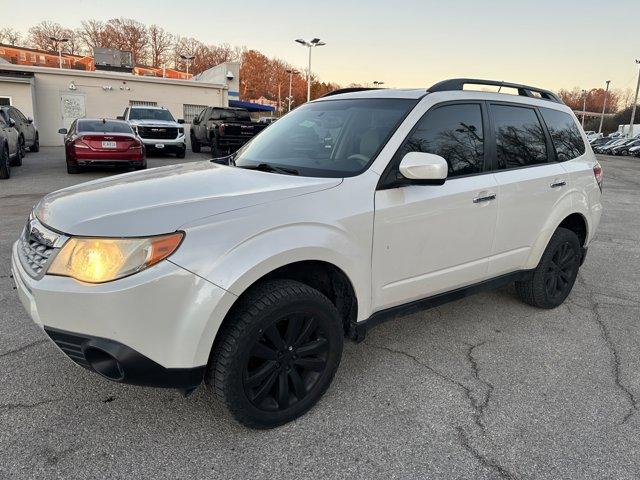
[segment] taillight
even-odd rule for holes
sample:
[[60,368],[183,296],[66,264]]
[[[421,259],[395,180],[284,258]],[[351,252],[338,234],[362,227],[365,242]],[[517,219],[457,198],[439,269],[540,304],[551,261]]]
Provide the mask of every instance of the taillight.
[[135,150],[142,149],[142,143],[136,139],[135,138],[133,142],[129,148],[129,150]]
[[83,140],[85,139],[82,137],[78,137],[73,143],[74,147],[77,149],[88,149],[90,148]]
[[594,175],[598,185],[601,191],[602,191],[603,176],[603,170],[600,164],[596,162],[596,164],[593,168]]

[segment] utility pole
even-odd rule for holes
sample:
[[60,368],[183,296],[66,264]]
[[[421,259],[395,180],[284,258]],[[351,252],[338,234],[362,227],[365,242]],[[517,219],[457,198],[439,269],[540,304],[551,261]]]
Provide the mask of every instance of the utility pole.
[[299,74],[300,72],[294,69],[289,69],[285,71],[289,74],[289,86],[288,105],[288,109],[289,113],[291,111],[292,99],[292,78],[294,74]]
[[[634,124],[635,118],[636,108],[638,100],[638,96],[640,89],[640,71],[639,69],[637,85],[633,104],[631,117],[628,137],[631,138],[633,137]],[[636,58],[635,63],[640,65],[640,60]]]
[[610,81],[611,80],[607,80],[606,83],[606,88],[604,96],[602,113],[601,116],[599,127],[598,134],[602,134],[602,129],[603,123],[606,107],[607,95],[609,87]]
[[195,57],[194,55],[190,55],[180,54],[180,58],[184,60],[186,64],[186,78],[188,81],[189,77],[189,67],[190,63]]
[[582,125],[582,129],[584,130],[585,116],[586,109],[586,105],[587,91],[583,89],[582,91],[583,97],[583,109],[581,125]]

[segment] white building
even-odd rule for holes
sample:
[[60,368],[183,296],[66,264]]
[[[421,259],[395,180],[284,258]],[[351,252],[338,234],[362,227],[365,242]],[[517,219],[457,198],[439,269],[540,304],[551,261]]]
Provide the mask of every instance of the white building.
[[80,117],[95,118],[115,118],[123,113],[127,106],[140,104],[164,106],[170,110],[176,119],[183,117],[188,124],[205,106],[229,106],[229,83],[222,78],[214,82],[208,77],[196,81],[137,76],[126,73],[103,71],[86,71],[27,66],[0,63],[0,105],[13,105],[33,119],[39,131],[41,146],[57,146],[63,144],[62,136],[57,132],[61,128],[68,128],[73,120]]

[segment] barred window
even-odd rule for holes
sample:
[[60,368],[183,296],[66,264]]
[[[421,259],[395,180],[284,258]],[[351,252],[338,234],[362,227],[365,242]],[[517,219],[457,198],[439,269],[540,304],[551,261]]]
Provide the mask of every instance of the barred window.
[[183,107],[183,116],[185,123],[191,124],[196,117],[207,107],[206,105],[184,104]]

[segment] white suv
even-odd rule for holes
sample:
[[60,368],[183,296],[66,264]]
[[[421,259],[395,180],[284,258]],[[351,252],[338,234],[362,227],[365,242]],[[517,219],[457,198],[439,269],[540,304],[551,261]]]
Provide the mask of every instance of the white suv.
[[79,365],[118,382],[191,390],[206,381],[241,423],[261,429],[293,420],[313,406],[328,387],[340,361],[344,336],[361,341],[369,327],[409,309],[428,307],[513,281],[523,301],[538,308],[557,308],[569,294],[600,219],[602,171],[571,110],[552,93],[532,87],[501,83],[518,91],[519,96],[463,90],[465,84],[491,84],[496,82],[459,79],[442,82],[427,90],[369,90],[338,92],[300,107],[265,130],[222,165],[209,161],[176,165],[102,179],[49,194],[34,209],[22,235],[13,247],[12,270],[21,300],[33,318],[66,355]]
[[186,139],[183,118],[176,121],[170,111],[164,107],[150,106],[131,106],[126,108],[122,116],[119,116],[118,119],[127,121],[132,127],[135,132],[140,138],[148,150],[159,151],[165,153],[170,153],[175,154],[177,158],[184,158],[186,154]]

